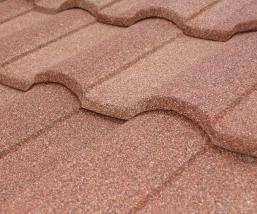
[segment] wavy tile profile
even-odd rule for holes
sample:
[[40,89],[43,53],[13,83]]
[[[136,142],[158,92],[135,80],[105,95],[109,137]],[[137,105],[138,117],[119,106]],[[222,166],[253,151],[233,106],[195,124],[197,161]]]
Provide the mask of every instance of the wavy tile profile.
[[232,37],[235,34],[242,32],[253,31],[257,30],[257,5],[256,0],[240,0],[236,1],[232,0],[174,0],[123,0],[119,1],[115,0],[106,0],[102,1],[98,0],[42,0],[35,3],[37,9],[44,12],[50,13],[54,13],[75,7],[85,9],[95,16],[97,20],[102,22],[120,26],[130,26],[143,19],[151,17],[158,17],[168,19],[177,25],[185,34],[200,38],[221,41],[226,41]]
[[[257,31],[234,36],[226,42],[218,42],[186,36],[185,33],[203,38],[224,41],[237,32],[254,30],[256,23],[254,15],[256,10],[256,1],[230,0],[83,0],[70,1],[56,0],[41,1],[33,0],[0,0],[0,209],[0,213],[194,213],[257,213],[257,42]],[[143,19],[152,16],[163,17]],[[116,25],[130,26],[125,28]],[[98,21],[115,24],[105,24]]]
[[[100,113],[119,118],[128,119],[142,112],[155,109],[173,110],[188,117],[199,124],[212,139],[215,144],[228,149],[256,156],[255,150],[257,149],[256,116],[254,104],[244,104],[241,100],[246,98],[252,94],[257,84],[256,56],[257,42],[256,32],[236,36],[225,43],[220,43],[192,38],[183,35],[179,29],[169,21],[160,19],[149,19],[139,22],[128,28],[119,28],[98,23],[89,15],[79,10],[69,10],[44,19],[40,24],[41,28],[37,23],[14,34],[0,39],[5,42],[0,52],[2,65],[0,69],[0,83],[22,90],[27,90],[37,83],[44,82],[56,82],[64,85],[75,93],[81,102],[83,107]],[[235,120],[239,120],[241,125],[247,130],[241,129],[231,125]],[[239,103],[247,114],[237,115]],[[76,30],[76,34],[65,37],[68,31]],[[86,39],[90,39],[91,43],[83,43]],[[63,28],[63,24],[68,24],[68,28]],[[19,44],[14,41],[23,41]],[[15,48],[18,44],[20,49]]]
[[[251,34],[236,36],[225,44],[183,37],[177,39],[171,43],[135,64],[121,73],[95,87],[87,93],[82,102],[82,106],[89,109],[119,118],[128,119],[142,112],[157,109],[173,110],[186,116],[199,124],[212,139],[213,143],[222,147],[235,151],[256,156],[257,144],[256,120],[257,122],[256,103],[257,96],[255,92],[257,81],[256,57],[257,39],[256,33]],[[249,101],[243,101],[249,97]]]

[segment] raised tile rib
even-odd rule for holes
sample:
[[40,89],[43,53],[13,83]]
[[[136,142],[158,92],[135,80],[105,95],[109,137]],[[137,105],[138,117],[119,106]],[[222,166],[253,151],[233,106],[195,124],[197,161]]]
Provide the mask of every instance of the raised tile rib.
[[86,10],[92,13],[100,21],[111,24],[123,26],[130,26],[143,19],[151,17],[159,17],[167,19],[175,23],[183,30],[185,34],[201,38],[221,41],[225,41],[232,37],[235,34],[241,32],[257,30],[257,19],[256,15],[257,11],[257,7],[256,0],[239,0],[235,2],[234,0],[181,0],[131,0],[113,1],[109,0],[105,1],[100,4],[100,1],[84,0],[42,0],[37,3],[37,7],[46,12],[58,12],[69,8],[78,7]]
[[93,21],[92,17],[80,10],[69,10],[51,17],[39,23],[37,23],[11,35],[6,36],[0,38],[1,47],[0,52],[0,65],[5,65],[10,63],[29,53],[38,49],[56,40],[75,30],[87,25]]
[[11,200],[6,201],[2,206],[5,213],[32,212],[41,212],[45,213],[51,210],[56,213],[74,212],[77,213],[126,213],[145,197],[151,194],[159,188],[179,169],[188,161],[204,150],[207,139],[200,130],[182,117],[163,112],[153,112],[147,114],[141,115],[127,122],[106,137],[92,144],[84,149],[74,157],[59,165],[53,170],[44,176],[23,192]]
[[[115,128],[121,124],[120,122],[112,119],[108,119],[102,116],[87,112],[82,110],[68,118],[55,124],[54,126],[38,136],[38,137],[28,140],[26,144],[21,147],[17,152],[9,154],[0,160],[0,210],[5,201],[11,200],[16,194],[20,193],[30,186],[49,171],[55,168],[60,163],[64,162],[72,157],[76,157],[79,150],[89,147],[96,139],[100,139],[108,133],[115,130]],[[24,118],[24,120],[33,120],[33,118]]]
[[[96,86],[85,95],[82,103],[82,107],[119,118],[128,119],[142,112],[155,109],[164,109],[173,110],[185,115],[198,123],[209,135],[214,137],[213,124],[218,116],[236,103],[243,96],[255,87],[257,83],[256,57],[257,41],[256,32],[243,35],[237,36],[226,43],[220,43],[189,38],[185,37],[179,38],[165,46],[151,55],[141,60],[119,74],[101,84]],[[242,147],[233,147],[232,143],[230,149],[242,152],[254,147],[257,148],[257,143],[252,143],[250,148],[248,148],[249,144],[242,142]],[[220,132],[220,137],[229,133],[224,133]],[[229,146],[218,143],[224,147],[229,148]]]
[[39,134],[43,130],[47,129],[56,122],[66,117],[79,109],[79,103],[75,97],[68,90],[63,87],[55,85],[44,85],[37,86],[28,92],[24,93],[20,93],[6,102],[6,105],[0,105],[0,115],[1,119],[0,128],[0,158],[17,149],[30,138]]
[[[71,44],[68,42],[64,46],[67,50],[58,46],[60,42],[50,45],[44,49],[40,50],[40,54],[36,53],[2,68],[0,74],[0,80],[2,84],[8,85],[19,89],[26,90],[36,83],[41,82],[57,82],[63,84],[74,92],[82,102],[84,95],[89,88],[111,76],[117,74],[123,67],[135,62],[140,58],[150,53],[176,37],[180,32],[173,24],[167,21],[158,19],[149,19],[125,29],[110,29],[105,26],[103,29],[112,32],[117,31],[113,35],[108,37],[112,33],[105,33],[98,31],[97,39],[101,33],[102,37],[100,44],[93,38],[91,45],[86,44],[81,44],[82,48],[77,48],[82,51],[76,54],[73,50],[74,57],[67,51],[73,48],[67,47]],[[45,56],[50,47],[56,47],[55,53],[60,49],[64,51],[59,54],[48,62],[46,62],[49,58],[42,55],[43,51]],[[36,59],[45,61],[44,70],[39,63],[31,63],[31,59]],[[93,30],[93,26],[86,29]],[[79,46],[79,42],[74,45]],[[50,57],[54,56],[50,52]],[[40,59],[39,55],[41,55],[43,59]],[[67,59],[67,55],[72,57]],[[51,64],[55,60],[55,64]],[[31,64],[33,68],[31,70]],[[50,65],[52,67],[46,67]]]
[[257,164],[256,160],[252,160],[242,156],[224,151],[210,150],[199,157],[180,175],[179,179],[177,179],[154,199],[148,203],[138,213],[146,214],[151,213],[217,213],[256,213],[257,207],[257,193],[256,189],[257,183]]
[[26,0],[7,0],[3,2],[0,2],[0,23],[2,23],[16,17],[29,11],[34,7],[32,3]]

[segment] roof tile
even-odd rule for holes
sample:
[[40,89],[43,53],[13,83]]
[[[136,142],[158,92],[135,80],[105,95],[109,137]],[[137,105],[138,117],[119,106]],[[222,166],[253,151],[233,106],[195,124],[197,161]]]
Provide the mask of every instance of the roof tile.
[[115,129],[120,123],[113,119],[108,119],[102,116],[101,116],[81,110],[65,120],[61,121],[37,137],[27,140],[26,144],[22,146],[22,148],[15,152],[10,153],[0,161],[0,210],[5,201],[11,200],[16,194],[20,193],[30,186],[49,171],[55,168],[58,164],[72,157],[76,157],[78,152],[83,148],[88,147],[98,138],[99,139]]
[[196,15],[204,8],[212,4],[217,1],[215,0],[158,0],[122,0],[106,8],[99,12],[100,18],[109,23],[116,24],[124,26],[124,25],[129,26],[137,22],[138,21],[148,17],[160,17],[165,18],[179,25],[183,25],[187,20]]
[[42,22],[45,19],[49,18],[50,16],[51,15],[47,14],[36,12],[32,10],[27,13],[16,18],[14,18],[7,22],[2,23],[0,26],[0,33],[1,31],[0,37],[2,37],[9,38],[6,36],[11,36],[11,35],[20,31],[31,26],[31,25]]
[[[60,39],[23,57],[1,68],[0,69],[0,81],[6,85],[10,85],[13,87],[21,89],[26,90],[32,86],[37,81],[36,78],[40,73],[44,73],[48,71],[52,71],[52,68],[57,65],[61,66],[66,60],[70,61],[72,60],[68,58],[74,59],[79,52],[85,52],[92,49],[95,46],[115,33],[122,31],[123,29],[93,22],[91,25],[76,32]],[[60,75],[59,82],[57,78],[56,81],[60,83],[63,78]],[[50,81],[54,81],[53,77]],[[84,42],[89,41],[91,42]]]
[[238,1],[230,0],[222,0],[211,8],[205,11],[200,15],[189,21],[187,24],[188,31],[184,31],[189,35],[191,34],[197,37],[204,37],[215,40],[220,40],[225,41],[232,37],[235,34],[239,32],[245,32],[253,30],[257,30],[257,15],[256,17],[257,9],[257,4],[256,0],[236,0]]
[[5,0],[7,1],[0,2],[0,24],[13,18],[25,13],[30,10],[34,8],[33,4],[29,1],[25,0]]
[[18,71],[11,68],[10,70],[5,67],[1,70],[0,77],[1,81],[3,84],[25,90],[31,87],[34,83],[46,81],[61,83],[72,90],[80,99],[83,103],[83,95],[89,87],[110,76],[116,74],[121,68],[130,64],[169,41],[175,38],[180,33],[171,22],[163,20],[146,20],[115,34],[109,38],[98,44],[92,49],[85,50],[59,63],[55,66],[44,70],[32,70],[28,72],[25,70],[20,73],[20,66],[17,66]]
[[[119,74],[97,86],[88,92],[82,102],[83,107],[89,109],[105,114],[116,117],[126,119],[130,118],[143,111],[158,109],[163,109],[174,110],[185,115],[198,123],[208,134],[212,136],[212,121],[221,114],[236,103],[239,99],[255,87],[257,83],[257,73],[255,60],[257,44],[256,33],[252,33],[235,37],[226,43],[219,43],[194,39],[186,37],[176,39],[151,55],[138,62]],[[238,148],[231,147],[230,149],[244,152]]]
[[116,2],[120,0],[41,0],[35,3],[35,5],[37,10],[47,13],[55,13],[63,11],[67,9],[74,8],[76,8],[75,7],[84,9],[92,13],[92,14],[96,14],[98,10],[99,10]]
[[0,38],[1,47],[0,52],[0,65],[5,65],[17,59],[21,56],[23,56],[32,51],[44,46],[49,43],[76,29],[83,27],[94,20],[84,12],[80,10],[69,10],[51,17],[45,20],[40,23],[36,23],[32,26],[21,30],[20,32]]
[[[23,92],[0,85],[0,213],[26,213],[30,212],[79,213],[91,212],[114,213],[135,212],[152,213],[191,213],[229,212],[256,213],[256,203],[257,111],[256,31],[230,37],[239,32],[256,30],[256,0],[145,0],[0,0],[0,83],[29,92]],[[130,121],[121,121],[81,109],[82,107]],[[181,31],[192,36],[222,41],[229,40],[224,43],[202,40],[183,35]],[[210,144],[211,142],[220,147],[250,155],[255,158],[223,150]],[[116,25],[131,26],[127,28],[102,24],[97,21]],[[70,91],[61,86],[46,82],[55,82],[66,86]],[[163,18],[142,19],[155,16]],[[78,9],[72,7],[79,7],[89,12]]]
[[44,176],[32,186],[28,188],[14,200],[10,200],[5,204],[4,211],[9,212],[21,211],[28,212],[47,212],[51,210],[54,212],[100,212],[123,213],[129,211],[136,204],[162,186],[163,182],[169,180],[171,175],[179,169],[186,162],[203,150],[207,140],[200,130],[182,117],[163,112],[154,112],[142,115],[124,124],[106,137],[92,145],[70,160],[61,164],[52,171]]
[[79,104],[76,98],[66,89],[60,86],[51,85],[47,85],[43,84],[34,88],[30,91],[25,93],[19,93],[19,95],[14,96],[13,100],[9,100],[7,105],[0,105],[0,115],[1,119],[0,128],[0,157],[6,155],[9,151],[17,149],[26,140],[32,136],[34,136],[44,129],[50,126],[55,122],[65,117],[75,111],[79,110]]
[[232,0],[171,0],[128,0],[114,1],[108,0],[100,5],[99,1],[85,0],[81,0],[77,1],[73,0],[43,0],[36,3],[38,8],[46,12],[58,12],[69,8],[78,7],[87,10],[96,16],[97,20],[107,23],[124,26],[129,26],[134,24],[138,21],[150,17],[159,17],[167,19],[177,24],[183,30],[185,34],[197,37],[221,41],[225,41],[237,33],[253,30],[257,30],[257,20],[256,16],[257,8],[256,0],[240,0],[236,2]]
[[186,169],[184,171],[173,183],[163,191],[155,198],[146,205],[139,213],[222,213],[255,213],[257,209],[257,193],[256,189],[257,183],[257,164],[256,160],[251,160],[237,154],[233,154],[225,151],[220,151],[216,150],[210,150],[196,159],[192,165]]
[[221,145],[226,148],[237,148],[233,150],[240,151],[244,151],[244,153],[250,154],[257,157],[257,107],[256,109],[257,103],[257,92],[255,89],[250,95],[243,97],[238,104],[232,110],[225,113],[217,120],[213,126],[214,130],[219,134],[215,136],[218,139],[214,139],[217,145]]

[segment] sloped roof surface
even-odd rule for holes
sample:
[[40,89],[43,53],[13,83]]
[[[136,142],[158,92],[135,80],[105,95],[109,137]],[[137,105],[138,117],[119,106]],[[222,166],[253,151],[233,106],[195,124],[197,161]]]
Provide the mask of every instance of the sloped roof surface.
[[257,21],[257,0],[158,0],[0,0],[0,209],[1,213],[257,213]]

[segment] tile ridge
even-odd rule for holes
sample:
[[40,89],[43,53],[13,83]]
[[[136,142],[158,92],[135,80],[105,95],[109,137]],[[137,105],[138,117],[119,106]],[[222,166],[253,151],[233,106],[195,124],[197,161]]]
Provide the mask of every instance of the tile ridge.
[[190,157],[185,163],[169,176],[168,176],[167,180],[158,187],[153,190],[153,191],[148,193],[148,195],[136,204],[129,212],[131,214],[140,212],[143,208],[155,198],[159,196],[162,191],[169,187],[178,179],[179,179],[183,172],[193,164],[197,159],[205,154],[208,150],[208,146],[204,146],[202,149],[195,154]]

